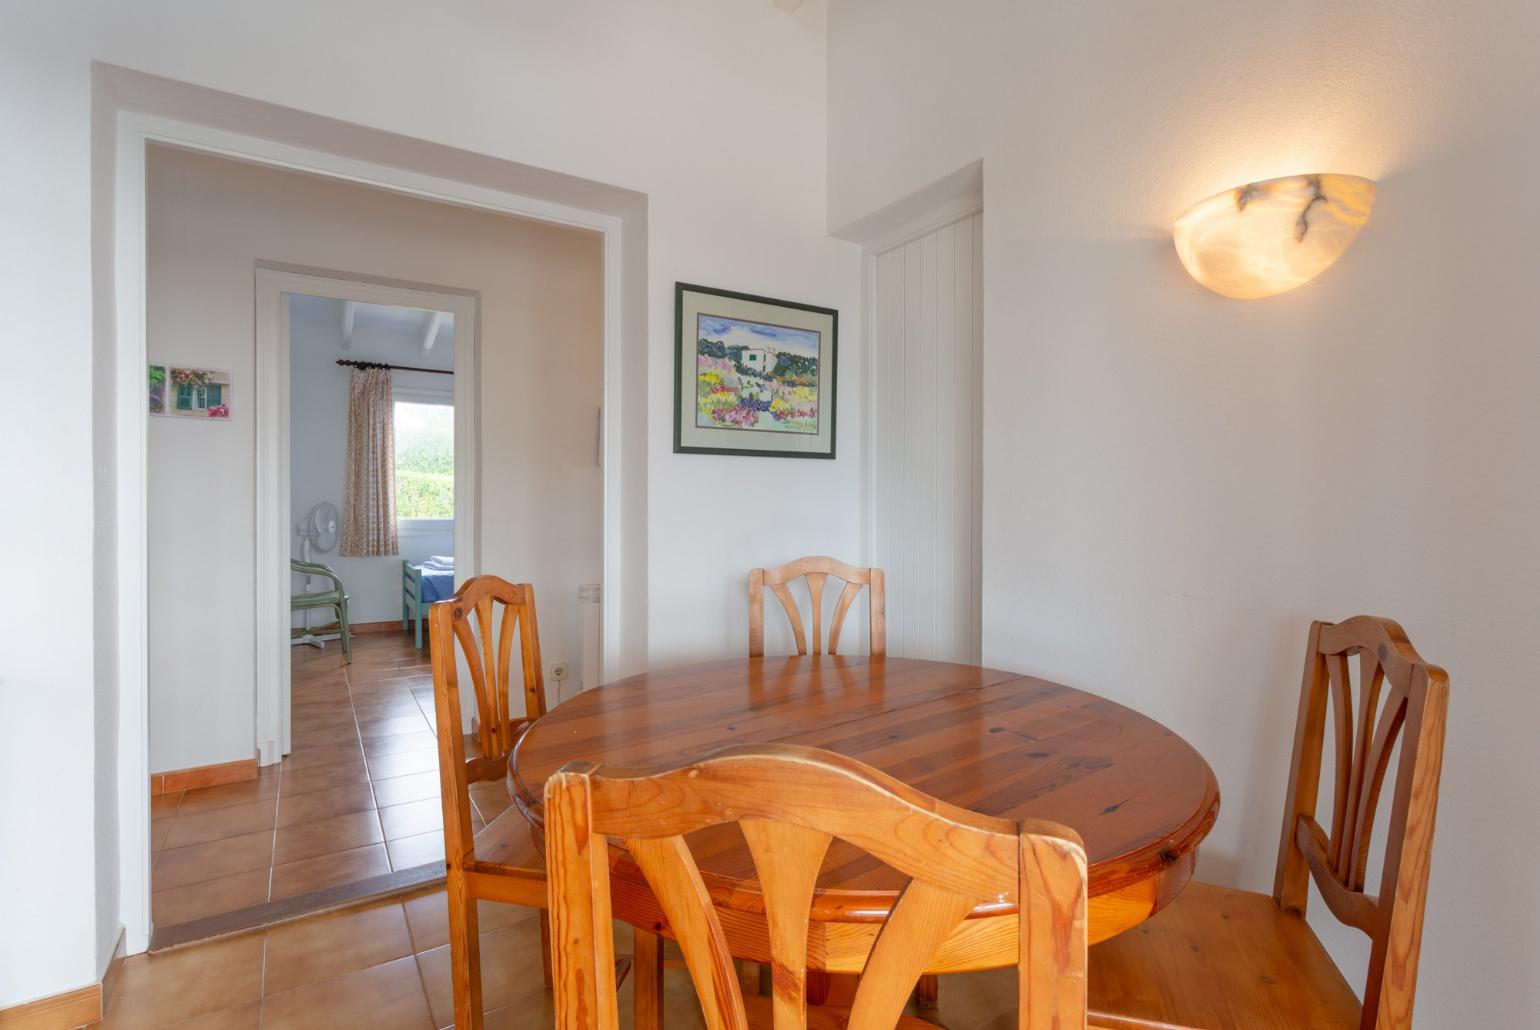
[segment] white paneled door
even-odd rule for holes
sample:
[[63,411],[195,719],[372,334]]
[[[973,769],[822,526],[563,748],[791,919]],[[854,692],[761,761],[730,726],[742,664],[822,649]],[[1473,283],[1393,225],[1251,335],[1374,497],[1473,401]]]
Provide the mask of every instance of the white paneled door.
[[875,259],[871,362],[871,535],[874,564],[886,569],[889,654],[974,663],[980,660],[981,364],[982,332],[980,215],[975,213],[878,254]]

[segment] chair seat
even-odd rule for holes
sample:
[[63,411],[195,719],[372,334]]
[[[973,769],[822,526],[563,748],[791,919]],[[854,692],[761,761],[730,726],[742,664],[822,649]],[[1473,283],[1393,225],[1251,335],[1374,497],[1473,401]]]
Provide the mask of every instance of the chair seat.
[[1099,1026],[1145,1030],[1156,1027],[1209,1028],[1315,1028],[1358,1027],[1361,1003],[1303,918],[1280,909],[1270,896],[1194,882],[1167,908],[1146,922],[1090,949],[1088,978],[1091,1022]]
[[478,897],[541,908],[547,905],[547,884],[545,855],[536,842],[534,828],[516,807],[510,807],[475,834],[475,861],[467,865],[468,872],[478,874]]

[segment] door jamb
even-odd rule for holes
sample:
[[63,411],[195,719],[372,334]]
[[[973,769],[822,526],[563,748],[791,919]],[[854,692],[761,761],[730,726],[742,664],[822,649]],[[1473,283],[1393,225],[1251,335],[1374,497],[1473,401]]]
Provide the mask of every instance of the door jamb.
[[301,271],[259,263],[255,273],[256,319],[256,455],[255,524],[257,528],[256,567],[256,737],[259,766],[275,764],[291,749],[290,577],[286,565],[291,553],[290,464],[290,310],[286,295],[305,294],[359,302],[446,311],[454,315],[454,554],[463,579],[479,574],[479,413],[477,408],[479,357],[479,300],[477,295],[389,284],[344,274]]

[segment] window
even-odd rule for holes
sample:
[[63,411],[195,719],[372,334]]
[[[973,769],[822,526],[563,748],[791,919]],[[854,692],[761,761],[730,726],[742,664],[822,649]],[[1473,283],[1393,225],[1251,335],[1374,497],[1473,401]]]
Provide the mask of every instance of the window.
[[451,520],[454,515],[454,412],[451,404],[397,400],[394,405],[396,504],[398,520],[417,519]]
[[176,407],[180,410],[205,410],[222,404],[222,385],[213,383],[201,385],[185,384],[177,386]]

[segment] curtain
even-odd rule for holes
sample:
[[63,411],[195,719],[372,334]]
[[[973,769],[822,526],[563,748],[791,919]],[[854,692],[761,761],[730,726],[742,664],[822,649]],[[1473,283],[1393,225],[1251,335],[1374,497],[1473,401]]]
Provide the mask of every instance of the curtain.
[[392,374],[389,369],[361,369],[352,371],[350,390],[345,497],[340,553],[346,556],[394,556],[399,553],[396,518],[395,495]]

